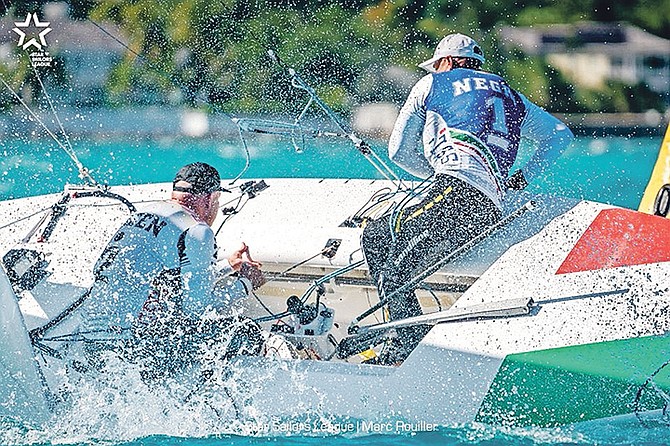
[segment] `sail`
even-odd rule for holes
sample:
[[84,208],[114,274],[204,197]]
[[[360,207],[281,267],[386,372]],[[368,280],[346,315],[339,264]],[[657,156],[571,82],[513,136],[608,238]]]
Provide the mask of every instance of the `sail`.
[[51,413],[46,385],[40,369],[14,292],[4,269],[0,266],[0,402],[0,418],[7,417],[19,420],[32,425],[42,423],[47,420]]
[[660,148],[658,157],[642,199],[638,211],[652,214],[656,213],[655,204],[659,192],[664,185],[670,184],[670,122]]

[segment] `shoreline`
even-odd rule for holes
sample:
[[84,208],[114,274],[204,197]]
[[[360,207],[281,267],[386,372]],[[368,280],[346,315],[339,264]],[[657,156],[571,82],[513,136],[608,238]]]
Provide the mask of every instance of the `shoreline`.
[[607,136],[625,136],[629,137],[652,136],[663,136],[668,125],[670,117],[668,114],[664,115],[655,111],[650,111],[643,113],[611,113],[581,114],[555,114],[555,116],[565,122],[576,135],[583,136],[594,136],[598,137]]
[[[240,133],[230,117],[264,119],[291,123],[296,117],[288,115],[229,115],[222,113],[209,114],[202,111],[180,107],[152,106],[150,107],[114,109],[96,108],[65,109],[59,112],[59,118],[68,137],[86,138],[95,140],[106,139],[190,138],[197,139],[219,138],[238,139]],[[634,137],[663,137],[670,119],[670,114],[664,115],[655,111],[642,113],[554,114],[568,125],[575,135],[599,137],[613,136]],[[392,104],[384,104],[383,109],[378,108],[372,112],[367,104],[354,112],[349,120],[354,132],[359,136],[381,143],[387,142],[398,110]],[[46,131],[34,119],[25,117],[23,110],[15,108],[0,114],[0,139],[20,139],[24,137],[31,139],[49,138]],[[62,136],[60,129],[52,115],[44,111],[40,117],[54,134]],[[332,129],[332,124],[326,120],[304,119],[305,126],[325,130]]]

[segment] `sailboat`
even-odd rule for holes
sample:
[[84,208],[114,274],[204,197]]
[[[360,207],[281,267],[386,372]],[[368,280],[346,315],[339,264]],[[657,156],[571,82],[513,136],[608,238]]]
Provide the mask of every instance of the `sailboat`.
[[[639,211],[583,200],[520,192],[508,194],[503,204],[505,218],[415,279],[424,315],[390,322],[369,275],[360,248],[361,222],[380,215],[404,201],[417,184],[399,188],[397,178],[361,180],[292,178],[247,180],[234,190],[246,204],[232,216],[220,214],[213,227],[224,225],[225,234],[216,241],[223,251],[234,249],[239,239],[254,247],[254,257],[263,263],[267,282],[245,301],[241,313],[274,337],[277,352],[264,355],[229,354],[202,374],[202,363],[187,367],[168,383],[151,383],[151,392],[172,393],[179,404],[190,405],[201,396],[218,416],[231,411],[241,418],[292,422],[314,413],[321,420],[338,420],[341,430],[353,426],[375,432],[394,432],[471,422],[518,426],[555,426],[612,417],[664,418],[669,403],[670,379],[665,368],[670,358],[670,287],[670,222],[668,216],[667,158],[670,141],[667,133],[658,161]],[[60,193],[0,202],[0,380],[0,415],[31,425],[44,425],[72,404],[72,383],[104,379],[105,370],[86,363],[79,354],[62,354],[62,343],[78,344],[64,321],[93,284],[93,266],[110,238],[140,203],[166,199],[172,186],[163,183],[129,186],[69,185]],[[433,327],[404,361],[385,365],[375,360],[398,328],[422,324]],[[384,165],[353,132],[349,131],[293,70],[293,82],[338,124],[343,135],[380,167]],[[300,125],[238,120],[243,130],[292,136],[301,133]],[[133,369],[135,362],[114,364]]]

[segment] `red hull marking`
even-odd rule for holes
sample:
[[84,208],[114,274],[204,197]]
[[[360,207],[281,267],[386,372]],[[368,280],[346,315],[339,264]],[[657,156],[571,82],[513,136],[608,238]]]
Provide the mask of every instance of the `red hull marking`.
[[670,220],[663,218],[630,210],[614,208],[601,211],[578,241],[559,268],[555,274],[562,274],[626,266],[638,265],[670,261]]

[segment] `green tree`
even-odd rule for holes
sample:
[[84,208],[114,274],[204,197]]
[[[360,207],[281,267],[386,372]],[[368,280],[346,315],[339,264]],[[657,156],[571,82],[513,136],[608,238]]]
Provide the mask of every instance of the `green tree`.
[[[106,98],[108,104],[121,106],[128,103],[182,103],[228,111],[282,111],[303,104],[305,99],[290,87],[287,76],[267,56],[267,49],[274,49],[288,65],[297,69],[328,103],[344,111],[363,101],[401,101],[406,87],[384,77],[390,66],[400,66],[418,78],[422,73],[415,64],[431,56],[435,45],[444,35],[454,32],[469,33],[481,43],[487,57],[487,69],[502,74],[515,86],[552,111],[597,111],[597,107],[622,111],[658,107],[659,96],[633,86],[638,97],[635,101],[614,99],[625,95],[621,87],[612,84],[599,91],[578,91],[540,58],[507,51],[498,40],[497,30],[504,25],[524,26],[583,21],[628,21],[662,37],[670,38],[670,3],[666,0],[632,0],[628,2],[609,0],[530,0],[507,2],[496,0],[292,0],[286,3],[275,0],[97,0],[70,0],[70,16],[79,19],[89,18],[95,22],[112,21],[121,27],[129,50],[109,75]],[[39,9],[45,0],[29,0],[12,4],[13,13],[19,15]],[[29,80],[27,70],[13,70],[17,85]]]
[[404,40],[404,31],[388,27],[388,15],[374,15],[368,7],[363,12],[334,3],[306,9],[303,2],[295,8],[283,6],[269,7],[261,1],[251,6],[247,3],[230,1],[213,3],[205,0],[140,0],[132,2],[103,1],[91,13],[95,20],[111,19],[128,32],[129,45],[133,50],[116,70],[110,80],[109,90],[114,98],[122,99],[124,91],[151,91],[152,86],[170,90],[169,84],[175,84],[186,102],[194,105],[203,98],[224,109],[249,110],[271,109],[290,96],[287,81],[279,82],[277,69],[267,56],[267,49],[273,49],[289,64],[313,80],[319,92],[335,106],[346,107],[355,95],[356,82],[361,73],[381,68],[390,62],[382,54],[393,59],[401,52],[396,42]]

